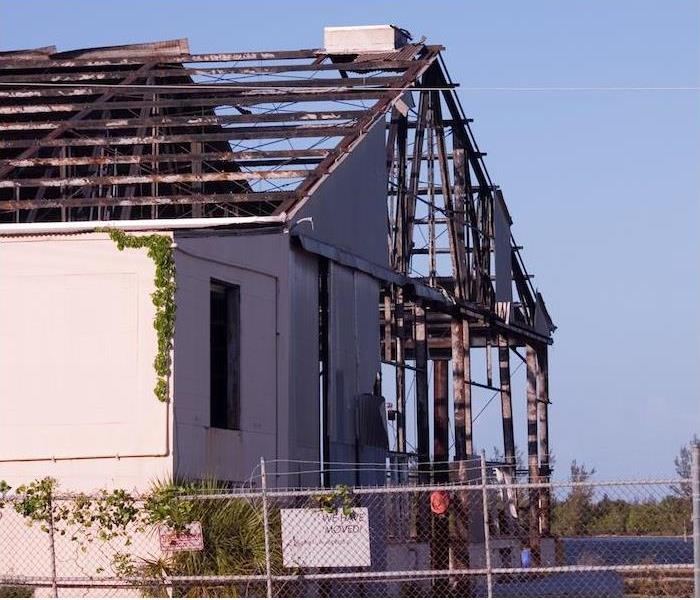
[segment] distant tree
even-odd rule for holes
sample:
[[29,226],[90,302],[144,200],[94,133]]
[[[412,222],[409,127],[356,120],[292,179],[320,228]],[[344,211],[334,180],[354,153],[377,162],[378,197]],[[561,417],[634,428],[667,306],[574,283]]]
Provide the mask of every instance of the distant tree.
[[[593,504],[594,490],[592,485],[576,485],[571,487],[569,494],[564,501],[555,503],[553,510],[553,530],[557,535],[578,536],[590,533],[590,526],[594,517],[594,508]],[[586,484],[595,472],[594,468],[588,469],[583,463],[579,465],[575,459],[571,464],[569,482],[577,484]]]
[[[678,476],[683,479],[691,479],[692,447],[695,445],[700,444],[700,440],[696,433],[688,444],[681,447],[679,453],[674,460],[675,469]],[[691,487],[690,483],[682,483],[680,484],[671,486],[673,493],[682,498],[691,498]]]
[[606,493],[601,501],[596,504],[594,511],[595,516],[590,525],[590,533],[600,535],[624,534],[626,530],[626,526],[629,513],[629,504],[623,500],[614,500],[609,498]]

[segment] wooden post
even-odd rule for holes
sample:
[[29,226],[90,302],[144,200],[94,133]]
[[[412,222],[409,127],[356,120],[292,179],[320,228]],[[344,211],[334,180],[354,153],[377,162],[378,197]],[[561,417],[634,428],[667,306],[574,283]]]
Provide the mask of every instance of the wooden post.
[[471,358],[470,347],[471,343],[469,322],[465,319],[463,322],[464,366],[465,392],[465,415],[464,419],[465,423],[465,453],[468,459],[474,455],[473,428],[472,403],[471,386]]
[[[460,483],[468,482],[467,460],[471,446],[471,410],[469,392],[468,368],[469,324],[460,317],[454,317],[451,324],[455,429],[455,460],[457,464],[457,478]],[[450,552],[452,568],[460,570],[469,568],[469,493],[462,491],[456,494],[452,523],[453,529],[450,539]],[[469,579],[465,577],[456,577],[454,592],[462,597],[470,597]]]
[[[537,415],[537,372],[536,351],[529,343],[526,347],[527,391],[526,390],[527,399],[528,483],[539,483],[538,442]],[[529,526],[531,547],[535,564],[539,565],[539,489],[531,489],[529,495],[530,513]]]
[[397,445],[397,452],[402,453],[406,453],[406,415],[405,404],[406,386],[405,382],[406,376],[404,346],[404,312],[403,289],[397,286],[396,289],[395,317],[396,321],[396,423]]
[[[538,368],[537,373],[538,403],[538,428],[539,456],[540,460],[539,477],[540,483],[547,483],[550,479],[548,426],[548,409],[549,401],[548,378],[547,346],[543,345],[539,350],[537,357]],[[540,488],[540,528],[542,536],[548,536],[550,532],[551,515],[550,489]]]
[[384,359],[387,363],[392,361],[392,348],[393,344],[392,337],[392,294],[391,287],[388,287],[384,297],[384,330],[383,334],[384,340]]
[[516,464],[512,408],[510,371],[510,360],[508,340],[503,336],[499,334],[498,339],[499,367],[500,387],[504,449],[505,462],[510,465],[514,472]]
[[428,367],[428,353],[426,319],[426,310],[421,304],[415,304],[415,348],[416,376],[415,374],[417,425],[417,448],[419,465],[420,483],[429,483],[429,463],[430,459],[429,436],[429,418]]
[[434,441],[433,445],[434,483],[442,483],[448,481],[447,469],[448,465],[448,371],[448,361],[442,360],[433,360],[434,365],[433,418]]
[[[434,442],[433,451],[434,483],[448,483],[449,475],[447,471],[449,458],[448,435],[448,360],[434,360],[433,416]],[[432,515],[432,532],[430,548],[432,570],[445,570],[449,568],[449,518],[447,514],[441,515]],[[449,578],[445,577],[434,578],[432,595],[438,597],[446,596],[449,589]]]
[[[429,409],[428,372],[428,351],[426,317],[426,309],[420,304],[416,302],[414,313],[415,321],[414,346],[415,366],[417,440],[417,445],[419,476],[419,484],[430,484],[430,432]],[[418,497],[417,522],[417,531],[418,539],[424,542],[429,540],[431,526],[430,507],[420,493]]]
[[464,361],[465,355],[463,331],[463,323],[461,317],[452,317],[451,326],[452,363],[454,410],[454,417],[455,461],[465,460],[465,390]]

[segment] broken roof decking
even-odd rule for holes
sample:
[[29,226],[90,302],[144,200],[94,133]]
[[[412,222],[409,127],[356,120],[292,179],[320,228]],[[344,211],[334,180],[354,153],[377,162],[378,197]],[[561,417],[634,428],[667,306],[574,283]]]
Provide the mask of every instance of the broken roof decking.
[[411,42],[391,51],[333,54],[316,49],[290,51],[190,54],[186,39],[57,53],[53,47],[0,53],[0,223],[18,223],[292,215],[379,121],[386,121],[388,239],[392,270],[440,291],[455,310],[477,309],[487,319],[523,327],[537,339],[551,341],[552,324],[540,295],[535,291],[510,229],[510,217],[499,189],[492,182],[437,45]]
[[440,47],[412,43],[392,52],[332,56],[320,50],[202,54],[190,54],[185,40],[167,42],[56,53],[54,47],[0,53],[0,220],[7,222],[265,215],[282,213],[304,198],[333,166],[419,77],[437,57]]

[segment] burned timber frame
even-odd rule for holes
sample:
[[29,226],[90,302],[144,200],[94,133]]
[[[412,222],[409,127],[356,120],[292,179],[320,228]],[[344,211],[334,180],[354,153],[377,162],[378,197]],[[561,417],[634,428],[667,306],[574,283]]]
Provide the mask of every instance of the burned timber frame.
[[[433,464],[447,464],[451,458],[448,446],[448,369],[451,360],[455,462],[461,466],[474,452],[472,393],[474,385],[500,393],[505,463],[516,471],[510,359],[513,353],[526,363],[528,480],[547,483],[550,475],[548,431],[548,348],[554,328],[541,295],[535,289],[510,229],[511,221],[501,190],[493,184],[441,56],[441,47],[417,41],[386,53],[334,54],[315,49],[293,51],[191,54],[185,40],[57,53],[53,47],[0,53],[0,224],[52,222],[291,215],[379,121],[386,121],[388,240],[391,271],[384,279],[379,304],[382,360],[396,368],[396,450],[406,452],[406,369],[415,369],[416,437],[420,465],[430,464],[429,362],[433,361]],[[545,491],[531,501],[531,528],[535,550],[537,534],[549,534],[549,498]],[[472,381],[472,349],[486,349],[487,382]],[[498,387],[493,384],[492,350],[498,354]]]

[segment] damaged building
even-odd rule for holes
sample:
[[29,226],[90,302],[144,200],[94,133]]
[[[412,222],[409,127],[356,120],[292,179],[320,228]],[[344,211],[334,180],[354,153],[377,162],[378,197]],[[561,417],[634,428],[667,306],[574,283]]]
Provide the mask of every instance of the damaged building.
[[[50,47],[0,53],[0,479],[13,483],[51,474],[69,488],[143,487],[156,478],[212,476],[230,482],[248,481],[264,455],[278,487],[382,483],[385,474],[359,468],[333,469],[336,464],[380,464],[415,447],[419,477],[431,481],[430,466],[473,457],[472,394],[474,386],[500,393],[505,464],[516,469],[510,374],[512,356],[526,364],[527,446],[529,480],[543,483],[549,479],[547,350],[555,330],[540,293],[534,287],[510,228],[512,223],[501,189],[491,181],[439,47],[393,26],[326,28],[323,49],[192,54],[185,40],[63,51]],[[158,276],[161,259],[174,268],[174,315],[167,314],[169,288]],[[471,360],[478,350],[487,363],[487,381],[473,381]],[[165,251],[149,253],[149,241],[166,236]],[[546,531],[548,508],[543,495],[540,528]],[[170,317],[175,317],[173,338],[162,336]],[[456,444],[448,450],[449,426]]]

